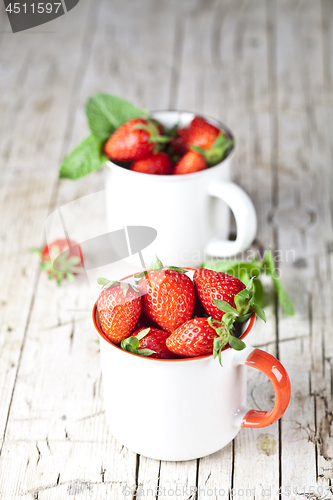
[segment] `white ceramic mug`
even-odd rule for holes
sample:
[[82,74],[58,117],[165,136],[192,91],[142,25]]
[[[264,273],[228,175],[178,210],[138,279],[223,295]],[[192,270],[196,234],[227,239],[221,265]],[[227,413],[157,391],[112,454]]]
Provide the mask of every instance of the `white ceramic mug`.
[[[106,204],[109,232],[128,226],[148,226],[157,230],[157,239],[142,252],[146,265],[155,261],[156,254],[165,265],[177,265],[191,267],[198,266],[207,256],[216,257],[226,257],[237,254],[250,246],[256,234],[257,220],[253,203],[245,192],[238,186],[230,181],[230,166],[231,152],[227,158],[218,165],[196,173],[181,175],[151,175],[132,171],[107,161]],[[182,127],[188,125],[195,115],[189,112],[171,111],[157,111],[150,114],[168,128],[176,124]],[[237,228],[237,236],[235,241],[229,241],[229,207],[233,212]],[[206,118],[210,123],[227,132],[228,136],[232,138],[231,132],[219,122]]]
[[[93,322],[99,335],[106,416],[111,432],[124,446],[141,455],[160,460],[178,461],[195,459],[214,453],[225,446],[234,439],[241,427],[264,427],[270,425],[281,417],[287,408],[290,397],[290,382],[286,370],[278,360],[264,351],[248,346],[242,351],[237,351],[227,348],[222,351],[222,368],[217,360],[211,355],[194,358],[173,360],[160,360],[132,354],[111,343],[101,330],[98,319],[96,303],[93,310]],[[272,411],[257,411],[246,407],[246,369],[244,365],[252,366],[266,374],[272,382],[275,390],[275,405]],[[241,338],[244,339],[252,330],[255,319],[253,314]]]

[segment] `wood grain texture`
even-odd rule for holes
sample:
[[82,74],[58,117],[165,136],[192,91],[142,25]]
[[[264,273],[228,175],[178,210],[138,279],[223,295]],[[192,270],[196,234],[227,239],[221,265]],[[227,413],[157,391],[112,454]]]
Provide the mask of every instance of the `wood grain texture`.
[[[67,498],[121,499],[176,498],[196,500],[234,498],[279,499],[279,492],[290,498],[332,498],[333,414],[333,219],[333,138],[333,7],[331,1],[253,0],[205,0],[81,1],[76,8],[54,22],[25,33],[12,34],[4,10],[0,5],[0,209],[1,217],[0,240],[0,347],[0,498],[51,500]],[[259,222],[256,247],[274,250],[282,280],[296,307],[296,315],[288,319],[277,306],[269,279],[265,280],[267,324],[258,321],[248,341],[280,358],[291,376],[292,400],[283,420],[266,429],[242,429],[232,444],[211,456],[188,462],[161,462],[141,457],[126,449],[111,436],[105,419],[98,347],[89,315],[96,290],[92,286],[93,275],[79,277],[76,284],[57,287],[38,271],[38,258],[26,251],[44,242],[43,225],[48,215],[63,206],[70,235],[88,237],[90,225],[96,235],[105,228],[103,199],[94,195],[105,187],[103,170],[76,182],[57,180],[58,165],[66,153],[89,133],[83,109],[89,94],[101,91],[117,94],[149,109],[183,108],[219,118],[234,131],[237,141],[232,177],[254,200]],[[248,369],[248,405],[267,410],[275,403],[271,384],[260,372]],[[69,203],[91,193],[92,197],[84,232],[75,226],[75,210]]]

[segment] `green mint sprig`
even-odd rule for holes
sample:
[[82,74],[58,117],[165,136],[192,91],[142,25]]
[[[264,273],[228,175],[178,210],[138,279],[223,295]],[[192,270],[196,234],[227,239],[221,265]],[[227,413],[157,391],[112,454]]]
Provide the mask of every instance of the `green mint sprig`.
[[148,118],[148,112],[137,107],[126,100],[119,97],[103,93],[98,93],[90,97],[86,105],[86,114],[91,134],[66,156],[62,163],[59,173],[59,178],[64,179],[77,179],[101,168],[108,159],[103,152],[104,145],[106,141],[115,131],[119,127],[129,120],[135,118]]
[[[286,316],[291,316],[295,314],[295,309],[289,296],[283,287],[275,269],[273,253],[268,250],[265,252],[262,260],[256,258],[251,261],[242,261],[238,260],[230,261],[223,261],[213,260],[202,263],[202,267],[220,272],[223,272],[231,275],[241,280],[246,286],[252,277],[259,278],[261,274],[265,274],[271,276],[273,287],[277,295],[278,300]],[[254,302],[261,307],[263,306],[264,298],[264,293],[262,284],[260,279],[255,279],[253,283],[254,289]]]

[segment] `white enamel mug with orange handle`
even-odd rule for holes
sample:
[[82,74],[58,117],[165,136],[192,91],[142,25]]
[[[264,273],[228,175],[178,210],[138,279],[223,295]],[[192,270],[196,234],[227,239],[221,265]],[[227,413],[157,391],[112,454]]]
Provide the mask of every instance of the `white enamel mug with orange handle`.
[[[195,173],[183,175],[151,175],[132,171],[108,161],[106,173],[106,207],[109,232],[128,226],[149,226],[157,230],[157,239],[143,251],[144,262],[148,265],[154,263],[156,254],[165,265],[175,265],[191,267],[199,265],[207,256],[216,257],[228,257],[247,249],[255,238],[257,227],[257,219],[253,203],[244,190],[230,180],[230,163],[233,149],[227,158],[217,165]],[[165,127],[170,128],[178,123],[181,127],[189,125],[195,113],[176,111],[157,111],[151,113],[151,116],[161,122]],[[236,221],[237,233],[235,242],[228,240],[230,225],[230,208]],[[232,139],[232,133],[218,121],[206,118],[211,123],[225,132]],[[135,263],[139,262],[138,257],[130,259]]]
[[[290,398],[290,382],[286,370],[278,360],[264,351],[248,346],[242,351],[237,351],[227,348],[222,351],[222,367],[212,355],[186,359],[160,360],[132,354],[111,343],[101,330],[95,303],[93,311],[93,322],[99,335],[106,416],[111,432],[124,446],[141,455],[160,460],[179,461],[195,459],[214,453],[225,446],[234,439],[241,427],[264,427],[273,423],[281,417],[287,408]],[[257,411],[246,406],[246,365],[251,366],[265,373],[272,382],[275,392],[275,407],[267,411]],[[244,340],[252,330],[255,320],[254,314],[249,321],[241,338]],[[190,278],[194,274],[189,272]]]

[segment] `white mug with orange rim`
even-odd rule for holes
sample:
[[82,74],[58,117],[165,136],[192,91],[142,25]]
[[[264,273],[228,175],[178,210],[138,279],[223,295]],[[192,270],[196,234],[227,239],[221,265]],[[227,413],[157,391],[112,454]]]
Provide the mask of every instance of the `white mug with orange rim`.
[[[99,324],[96,303],[93,309],[93,322],[99,336],[106,415],[111,432],[122,444],[138,454],[159,460],[179,461],[195,459],[214,453],[224,447],[235,438],[241,427],[264,427],[273,423],[281,417],[287,408],[290,398],[290,383],[288,375],[284,367],[276,358],[262,350],[247,345],[243,351],[236,351],[228,347],[222,351],[222,367],[212,355],[201,356],[196,358],[163,360],[140,356],[123,350],[114,344],[104,335]],[[251,366],[263,372],[272,382],[275,392],[275,407],[268,411],[257,411],[246,406],[246,365]],[[243,341],[252,330],[255,320],[254,314],[250,319],[241,337]],[[133,277],[123,280],[134,284]],[[194,269],[188,275],[192,278]]]
[[[107,162],[106,181],[106,205],[108,228],[110,232],[126,226],[148,226],[157,230],[157,236],[154,242],[142,251],[144,260],[147,265],[155,261],[155,254],[166,264],[192,267],[198,266],[207,256],[216,257],[228,257],[247,249],[255,238],[257,227],[256,213],[251,199],[239,186],[230,181],[230,163],[234,147],[227,158],[218,164],[199,172],[183,175],[153,175],[131,171],[110,161]],[[151,113],[151,117],[162,123],[167,129],[177,124],[182,127],[187,126],[194,117],[194,113],[178,111],[157,111]],[[228,240],[230,225],[230,209],[234,213],[237,229],[236,241]],[[218,121],[206,118],[206,120],[225,132],[228,137],[232,139],[232,133]],[[139,263],[138,258],[132,257],[132,263]]]

